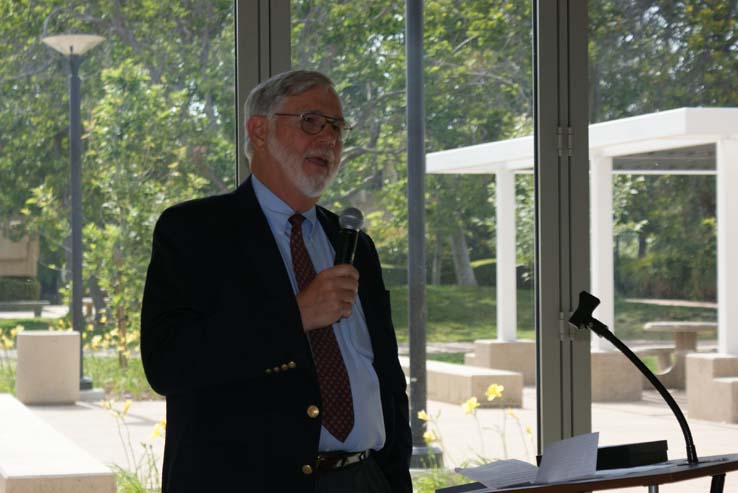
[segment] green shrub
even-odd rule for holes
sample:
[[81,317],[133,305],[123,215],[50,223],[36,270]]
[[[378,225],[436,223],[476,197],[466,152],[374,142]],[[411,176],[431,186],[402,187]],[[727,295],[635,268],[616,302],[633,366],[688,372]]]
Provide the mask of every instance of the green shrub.
[[40,298],[40,292],[41,286],[37,279],[33,278],[17,277],[0,277],[0,301],[37,300]]

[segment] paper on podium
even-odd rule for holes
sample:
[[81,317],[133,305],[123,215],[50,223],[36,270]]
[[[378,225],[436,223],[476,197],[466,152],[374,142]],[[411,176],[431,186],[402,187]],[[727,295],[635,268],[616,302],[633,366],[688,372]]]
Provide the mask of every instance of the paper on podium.
[[478,467],[470,468],[455,468],[456,472],[469,478],[485,485],[486,487],[495,489],[516,484],[529,484],[535,481],[538,468],[530,463],[515,459],[511,460],[502,460],[489,463]]
[[583,477],[594,475],[596,471],[599,432],[595,432],[576,436],[568,439],[552,443],[545,447],[536,479],[536,483],[550,483],[566,481]]
[[471,468],[455,468],[456,472],[483,484],[488,488],[497,489],[505,487],[560,482],[595,475],[596,467],[598,440],[598,433],[588,433],[550,444],[544,450],[540,468],[526,462],[518,460],[504,460],[492,462],[479,467]]

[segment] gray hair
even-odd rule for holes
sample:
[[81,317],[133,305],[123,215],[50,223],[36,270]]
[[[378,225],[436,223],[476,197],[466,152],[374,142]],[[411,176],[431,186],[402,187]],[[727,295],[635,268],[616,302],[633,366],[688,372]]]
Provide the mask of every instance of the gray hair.
[[[245,125],[252,116],[257,115],[272,116],[278,109],[285,97],[298,95],[318,86],[326,86],[336,92],[333,82],[325,75],[317,71],[301,70],[293,70],[278,74],[262,82],[251,91],[244,105],[244,121]],[[245,128],[244,145],[244,153],[251,160],[253,153],[253,147],[251,143],[247,128]]]

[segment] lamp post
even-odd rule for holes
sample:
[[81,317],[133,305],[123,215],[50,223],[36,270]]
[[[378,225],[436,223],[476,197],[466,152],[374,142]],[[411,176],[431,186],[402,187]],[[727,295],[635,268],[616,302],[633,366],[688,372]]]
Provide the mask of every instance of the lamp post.
[[82,336],[84,328],[84,322],[82,310],[83,283],[82,268],[82,214],[81,191],[81,132],[79,67],[82,61],[82,55],[102,42],[106,38],[96,35],[70,34],[44,37],[41,41],[66,57],[69,62],[69,109],[70,115],[69,138],[71,196],[72,264],[72,301],[71,305],[73,330],[80,332],[80,390],[92,390],[92,379],[84,376],[83,369]]

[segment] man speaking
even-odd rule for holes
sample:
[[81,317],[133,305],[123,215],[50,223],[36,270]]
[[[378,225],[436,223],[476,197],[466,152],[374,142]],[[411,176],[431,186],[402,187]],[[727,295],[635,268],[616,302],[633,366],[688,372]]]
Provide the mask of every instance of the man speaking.
[[338,172],[344,140],[350,129],[344,120],[341,103],[330,79],[315,71],[291,71],[276,76],[255,87],[246,101],[246,150],[252,173],[235,192],[186,202],[167,209],[157,222],[143,300],[141,348],[145,372],[153,389],[167,397],[167,427],[163,472],[163,493],[206,492],[411,492],[409,465],[411,446],[405,379],[397,358],[397,345],[376,248],[368,236],[360,232],[353,264],[334,264],[335,253],[340,248],[338,216],[315,204]]

